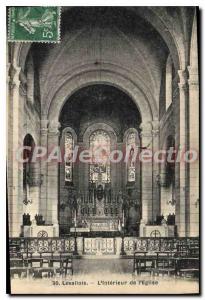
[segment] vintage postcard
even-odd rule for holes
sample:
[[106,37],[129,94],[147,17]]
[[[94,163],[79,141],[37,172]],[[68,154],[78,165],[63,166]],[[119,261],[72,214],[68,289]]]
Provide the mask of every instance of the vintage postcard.
[[199,110],[198,35],[199,14],[197,7],[93,7],[18,6],[7,8],[7,122],[7,155],[8,259],[9,287],[7,293],[15,294],[200,294],[200,251],[199,148]]

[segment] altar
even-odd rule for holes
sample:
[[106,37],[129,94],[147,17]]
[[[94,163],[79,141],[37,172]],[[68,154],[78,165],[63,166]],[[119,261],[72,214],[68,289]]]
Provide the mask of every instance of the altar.
[[84,227],[72,227],[70,228],[70,232],[74,233],[75,232],[81,232],[79,233],[88,232],[115,232],[120,231],[120,220],[117,218],[109,219],[111,218],[95,218],[93,219],[87,219],[86,222],[86,226]]
[[108,232],[113,231],[118,231],[119,223],[120,221],[117,219],[107,219],[109,220],[97,218],[95,220],[90,222],[90,230],[93,231],[99,231],[103,232],[104,231]]

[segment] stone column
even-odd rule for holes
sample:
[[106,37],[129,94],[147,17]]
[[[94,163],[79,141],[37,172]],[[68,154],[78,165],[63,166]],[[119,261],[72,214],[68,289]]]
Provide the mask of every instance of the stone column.
[[[189,150],[195,150],[198,154],[199,150],[199,92],[198,71],[198,67],[188,67],[189,73],[189,81],[188,79],[189,85]],[[189,164],[189,213],[188,232],[189,236],[199,236],[199,158],[197,160]]]
[[13,219],[12,213],[13,211],[13,190],[12,185],[13,181],[12,178],[13,174],[12,170],[13,158],[13,151],[12,147],[13,143],[12,124],[12,100],[11,87],[12,85],[10,73],[11,73],[11,65],[9,62],[7,65],[7,95],[8,111],[8,115],[7,136],[7,141],[8,139],[7,146],[7,172],[8,192],[8,211],[9,231],[9,236],[13,236],[12,231],[13,233],[13,227],[14,227],[12,223]]
[[[178,150],[182,153],[187,150],[187,143],[188,131],[187,124],[188,116],[187,112],[188,104],[188,94],[187,75],[186,71],[180,70],[178,72],[179,77],[179,81],[178,85],[179,93],[178,101],[176,107],[176,116],[177,120],[176,125],[179,128],[176,128],[176,143]],[[180,161],[176,163],[176,171],[175,175],[176,179],[176,222],[178,235],[181,237],[186,236],[187,232],[186,231],[186,223],[188,222],[187,217],[186,206],[188,199],[188,188],[187,175],[188,177],[187,170],[187,164],[180,157]]]
[[[58,188],[58,177],[59,173],[58,171],[59,167],[59,163],[56,158],[55,160],[47,163],[47,221],[55,226],[59,225],[58,224],[58,195],[59,197]],[[48,153],[51,154],[54,148],[59,146],[59,122],[55,123],[53,122],[49,124],[48,137]]]
[[[47,224],[47,165],[46,158],[47,160],[47,155],[44,156],[46,157],[41,158],[40,161],[40,178],[41,182],[40,191],[40,196],[39,213],[44,216],[43,217],[46,221]],[[44,119],[41,120],[40,137],[40,146],[47,151],[48,135],[48,120]]]
[[[156,216],[160,214],[160,188],[158,180],[159,176],[159,163],[154,160],[153,161],[153,216],[155,221],[156,217]],[[159,122],[158,120],[154,120],[153,122],[152,120],[152,148],[153,156],[159,149]]]
[[8,195],[9,203],[8,201],[9,224],[9,236],[13,237],[17,237],[20,235],[22,222],[23,202],[23,164],[16,159],[16,152],[21,145],[22,147],[22,125],[21,118],[23,114],[23,105],[24,101],[23,97],[26,95],[25,90],[25,77],[20,67],[11,65],[9,65],[8,74],[15,74],[8,78],[8,90],[7,92],[9,97],[8,102],[8,168]]
[[158,179],[159,180],[158,183],[160,187],[160,214],[165,216],[166,217],[165,211],[166,211],[167,204],[167,200],[169,200],[169,189],[167,192],[166,183],[165,185],[166,179],[166,163],[162,163],[161,166],[160,171],[160,175]]
[[[141,188],[142,218],[142,222],[146,224],[147,224],[148,221],[152,221],[153,217],[153,202],[152,204],[153,197],[152,199],[153,193],[153,188],[152,184],[153,176],[152,172],[153,168],[152,167],[153,163],[151,158],[151,161],[147,162],[141,162]],[[144,152],[145,154],[146,150],[150,150],[152,154],[152,127],[151,123],[142,123],[140,127],[142,131],[141,132],[141,153]]]

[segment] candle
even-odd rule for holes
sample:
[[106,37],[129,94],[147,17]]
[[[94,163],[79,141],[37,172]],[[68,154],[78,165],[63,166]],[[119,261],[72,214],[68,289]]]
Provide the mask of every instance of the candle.
[[118,231],[121,231],[121,222],[119,218],[118,227]]
[[74,226],[77,227],[77,216],[76,211],[75,209],[74,218]]

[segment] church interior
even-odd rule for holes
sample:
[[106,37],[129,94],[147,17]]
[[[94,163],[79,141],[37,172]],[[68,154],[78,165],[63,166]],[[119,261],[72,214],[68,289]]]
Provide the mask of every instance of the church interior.
[[[159,150],[180,149],[188,151],[194,149],[199,150],[199,95],[197,29],[197,13],[195,7],[62,7],[61,16],[61,43],[10,43],[8,50],[9,101],[8,106],[8,159],[7,163],[9,236],[11,254],[18,253],[25,255],[38,253],[42,258],[42,253],[52,253],[52,256],[66,252],[70,254],[67,266],[61,265],[59,273],[87,269],[86,258],[113,258],[112,263],[101,263],[108,268],[115,264],[115,259],[126,258],[117,263],[121,273],[134,272],[139,276],[144,272],[157,275],[166,273],[170,276],[175,276],[192,278],[199,276],[199,159],[190,164],[183,160],[173,162],[152,160],[148,163],[138,160],[134,161],[120,159],[118,163],[106,160],[106,154],[114,151],[115,156],[126,153],[126,149],[138,149],[139,153],[146,150],[154,153]],[[46,154],[36,161],[31,160],[33,156],[41,156],[43,149],[54,156],[53,148],[59,147],[66,158],[77,148],[79,153],[84,150],[97,148],[103,145],[100,161],[82,162],[78,154],[75,161],[67,160],[63,161],[47,160]],[[32,258],[27,256],[28,267],[26,271],[13,263],[11,273],[20,276],[37,274],[32,266]],[[14,151],[19,147],[26,147],[23,151],[24,163],[15,159]],[[146,260],[139,255],[143,252],[153,254]],[[55,270],[54,266],[46,269],[50,277]],[[174,255],[186,257],[181,261],[172,259]],[[169,258],[160,258],[159,252],[166,252]],[[90,260],[90,267],[95,269],[95,265]],[[34,152],[37,146],[39,153]]]

